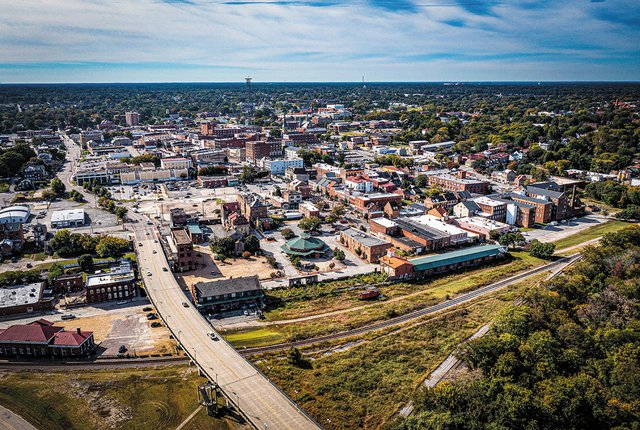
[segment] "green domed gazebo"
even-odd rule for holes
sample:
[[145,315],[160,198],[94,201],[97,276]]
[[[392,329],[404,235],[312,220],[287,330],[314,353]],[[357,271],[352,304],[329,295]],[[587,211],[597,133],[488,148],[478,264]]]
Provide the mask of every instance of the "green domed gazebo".
[[305,232],[298,237],[293,238],[286,242],[281,248],[286,254],[302,257],[307,257],[318,258],[323,256],[329,248],[322,240],[311,236],[309,233]]

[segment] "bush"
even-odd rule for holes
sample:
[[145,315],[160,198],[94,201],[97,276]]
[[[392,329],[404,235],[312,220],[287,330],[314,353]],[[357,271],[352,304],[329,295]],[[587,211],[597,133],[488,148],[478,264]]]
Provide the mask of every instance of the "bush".
[[242,254],[242,257],[246,259],[248,259],[251,255],[252,254],[248,251],[244,251]]

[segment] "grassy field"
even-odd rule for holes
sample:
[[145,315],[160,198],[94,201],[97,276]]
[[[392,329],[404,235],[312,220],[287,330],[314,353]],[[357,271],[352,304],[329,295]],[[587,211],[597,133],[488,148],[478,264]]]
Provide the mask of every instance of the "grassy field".
[[[367,304],[358,299],[358,291],[343,291],[350,286],[378,283],[384,279],[380,274],[370,274],[342,280],[309,286],[294,287],[269,291],[267,294],[269,302],[269,306],[265,313],[267,321],[277,321],[293,319],[361,306]],[[458,284],[463,283],[469,287],[485,285],[498,279],[503,276],[533,267],[544,263],[544,261],[530,256],[525,252],[515,252],[511,251],[511,259],[472,269],[455,272],[418,283],[394,283],[380,288],[382,293],[389,298],[394,298],[447,285],[459,291]]]
[[237,348],[261,346],[279,343],[286,341],[285,335],[277,331],[265,328],[253,329],[255,330],[229,332],[224,338]]
[[546,275],[538,275],[534,279],[525,281],[448,313],[430,317],[401,330],[394,328],[381,332],[371,333],[342,346],[339,352],[307,351],[312,363],[311,368],[301,368],[288,364],[285,353],[264,355],[253,358],[259,368],[326,429],[338,430],[347,429],[378,429],[394,415],[398,409],[406,403],[427,375],[460,343],[493,318],[533,283],[542,279]]
[[357,299],[355,291],[334,297],[326,297],[325,300],[341,300],[341,304],[346,306],[339,313],[291,323],[275,324],[258,328],[222,331],[222,335],[235,347],[257,347],[287,341],[301,340],[360,327],[395,316],[400,315],[438,303],[449,297],[472,290],[512,275],[519,271],[542,264],[542,260],[530,256],[526,253],[514,252],[511,262],[449,275],[424,283],[399,283],[381,287],[381,291],[389,299],[368,304]]
[[[204,381],[191,366],[176,366],[156,369],[126,369],[102,371],[62,372],[4,372],[0,374],[0,403],[20,415],[39,429],[46,430],[134,429],[138,430],[175,428],[187,418],[197,407],[196,386]],[[185,429],[234,429],[233,423],[206,417],[203,413],[204,417],[197,416]]]
[[611,220],[586,229],[580,232],[554,242],[557,250],[561,250],[567,248],[578,245],[585,242],[599,237],[607,233],[615,232],[630,226],[633,223],[615,220]]

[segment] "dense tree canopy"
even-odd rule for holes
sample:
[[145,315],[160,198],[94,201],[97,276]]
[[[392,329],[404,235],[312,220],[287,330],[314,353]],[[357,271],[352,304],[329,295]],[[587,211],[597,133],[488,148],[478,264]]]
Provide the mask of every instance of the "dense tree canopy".
[[395,430],[462,429],[635,429],[640,418],[640,228],[632,227],[617,233],[605,235],[601,247],[589,247],[583,253],[583,259],[562,275],[529,291],[524,304],[508,308],[497,318],[488,334],[465,344],[457,354],[474,372],[467,378],[451,383],[445,382],[432,389],[421,390],[414,403],[417,413],[411,417],[394,423],[389,427]]

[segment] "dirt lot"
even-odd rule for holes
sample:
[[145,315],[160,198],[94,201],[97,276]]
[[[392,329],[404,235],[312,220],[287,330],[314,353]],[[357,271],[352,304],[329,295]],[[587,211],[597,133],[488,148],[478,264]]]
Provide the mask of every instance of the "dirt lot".
[[196,258],[198,265],[198,269],[182,274],[176,274],[177,279],[183,286],[187,286],[197,282],[206,282],[215,279],[224,279],[232,277],[236,277],[247,276],[255,274],[261,279],[270,279],[270,275],[275,269],[271,268],[264,257],[252,257],[248,259],[241,258],[226,260],[224,264],[213,260],[211,250],[207,247],[197,246],[193,249],[202,256]]

